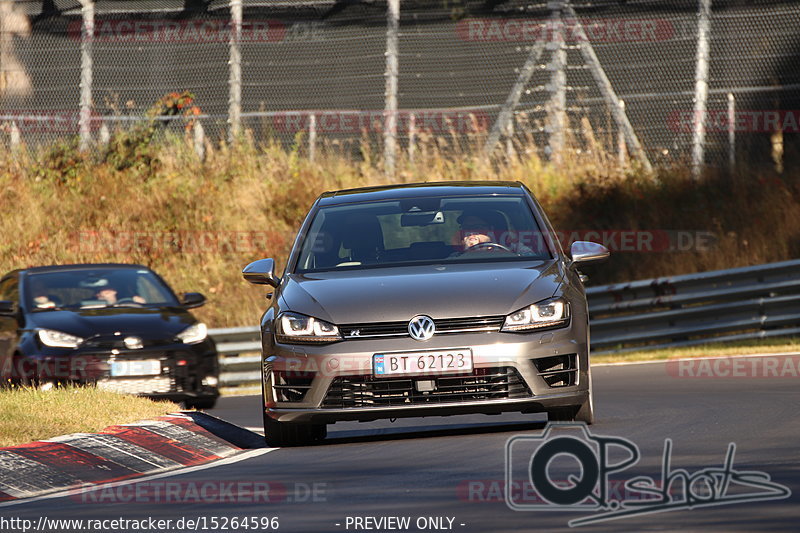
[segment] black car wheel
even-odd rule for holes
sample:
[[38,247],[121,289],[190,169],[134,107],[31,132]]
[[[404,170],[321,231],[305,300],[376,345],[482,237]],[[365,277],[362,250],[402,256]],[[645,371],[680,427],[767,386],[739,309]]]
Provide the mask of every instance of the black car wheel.
[[265,439],[268,445],[275,447],[300,446],[310,444],[324,439],[327,434],[327,426],[315,424],[283,423],[275,420],[264,414],[264,425]]
[[202,398],[200,399],[188,399],[183,402],[185,408],[188,409],[204,410],[211,409],[216,405],[217,398]]
[[323,424],[286,423],[275,420],[266,414],[266,408],[262,406],[263,422],[265,440],[269,446],[277,447],[301,446],[323,440],[327,435],[327,425]]

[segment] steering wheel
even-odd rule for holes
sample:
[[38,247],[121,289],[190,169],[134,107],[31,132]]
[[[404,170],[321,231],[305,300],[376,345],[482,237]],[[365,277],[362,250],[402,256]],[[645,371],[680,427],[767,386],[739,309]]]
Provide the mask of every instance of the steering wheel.
[[485,248],[492,250],[496,249],[500,249],[506,251],[510,253],[514,253],[512,250],[505,246],[497,243],[489,242],[484,242],[476,244],[465,249],[463,253],[475,251],[479,251],[480,249]]
[[132,304],[135,306],[142,307],[141,303],[137,302],[132,298],[127,297],[125,298],[121,298],[117,300],[116,304]]

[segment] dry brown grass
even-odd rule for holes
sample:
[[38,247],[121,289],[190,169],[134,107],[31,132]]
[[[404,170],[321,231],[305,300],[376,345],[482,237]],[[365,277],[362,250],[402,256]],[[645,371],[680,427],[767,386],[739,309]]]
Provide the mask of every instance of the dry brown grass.
[[[327,190],[387,183],[377,147],[363,142],[358,158],[342,155],[343,150],[321,149],[313,163],[299,149],[287,150],[274,143],[259,146],[246,136],[235,147],[222,143],[210,147],[204,162],[196,157],[187,138],[171,137],[141,147],[133,157],[97,152],[81,154],[68,142],[41,150],[0,153],[0,204],[4,213],[0,221],[0,270],[57,263],[118,261],[143,263],[157,270],[179,292],[196,290],[207,294],[210,303],[196,313],[213,327],[255,324],[264,307],[263,292],[241,281],[240,270],[247,262],[267,256],[275,257],[281,269],[300,221],[316,197]],[[683,229],[713,231],[720,239],[714,252],[616,254],[609,264],[589,272],[593,283],[617,281],[782,260],[800,255],[800,187],[797,176],[746,175],[737,180],[711,175],[698,184],[681,168],[660,170],[656,180],[635,170],[618,171],[615,158],[588,154],[569,158],[559,169],[538,159],[534,145],[517,143],[511,158],[488,159],[481,153],[479,140],[462,146],[447,138],[422,136],[413,162],[403,157],[394,182],[497,179],[523,182],[534,191],[558,229]],[[234,246],[171,247],[146,244],[148,238],[173,232],[195,235],[202,231],[228,239],[237,232],[256,232],[267,241]],[[114,245],[93,246],[86,241],[93,231],[115,238]],[[148,237],[136,248],[127,248],[125,239],[138,231]]]
[[181,410],[178,405],[168,402],[156,402],[143,398],[118,394],[89,387],[67,386],[46,391],[33,388],[12,388],[0,389],[0,447],[15,445],[72,433],[97,432],[109,426],[152,418]]

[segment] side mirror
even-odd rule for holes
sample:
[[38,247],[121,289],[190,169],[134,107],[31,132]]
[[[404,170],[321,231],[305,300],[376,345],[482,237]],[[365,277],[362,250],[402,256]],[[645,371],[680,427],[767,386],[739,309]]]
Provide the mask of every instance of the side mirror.
[[17,312],[17,306],[15,302],[11,301],[0,301],[0,316],[16,316]]
[[184,308],[188,309],[195,308],[203,306],[206,302],[206,298],[203,294],[195,292],[188,292],[181,295],[181,304]]
[[570,253],[572,261],[571,266],[580,264],[585,265],[591,263],[601,262],[607,259],[610,254],[609,250],[604,246],[596,243],[585,241],[576,241],[571,246]]
[[256,261],[248,265],[242,270],[242,274],[245,280],[252,284],[261,285],[269,285],[273,287],[277,287],[281,280],[274,275],[274,260],[269,258]]

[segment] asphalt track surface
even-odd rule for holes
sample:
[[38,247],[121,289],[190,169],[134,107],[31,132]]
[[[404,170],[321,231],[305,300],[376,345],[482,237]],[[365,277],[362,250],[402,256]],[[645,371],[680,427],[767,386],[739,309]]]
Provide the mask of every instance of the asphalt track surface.
[[[146,481],[105,493],[101,499],[90,494],[34,501],[0,509],[0,519],[79,518],[85,519],[206,518],[206,531],[235,531],[211,526],[211,517],[279,517],[279,532],[379,531],[454,531],[473,532],[565,530],[571,520],[596,516],[597,512],[549,511],[540,503],[529,511],[512,511],[502,498],[506,441],[515,436],[541,437],[545,418],[527,415],[475,416],[378,421],[370,424],[344,423],[329,427],[329,437],[323,444],[301,448],[275,450],[231,464],[169,476],[156,481]],[[690,474],[724,466],[729,442],[737,445],[729,471],[757,471],[769,474],[772,482],[786,486],[793,493],[784,499],[703,507],[636,516],[580,527],[592,531],[798,531],[800,515],[799,379],[795,373],[778,377],[679,377],[664,363],[594,367],[597,423],[590,428],[593,434],[627,438],[640,449],[640,461],[611,477],[624,480],[639,475],[660,479],[665,439],[672,440],[671,470],[684,469]],[[153,483],[180,482],[184,488],[235,482],[269,482],[271,498],[228,497],[217,503],[205,501],[184,503],[153,498]],[[243,426],[259,426],[259,397],[224,398],[212,414]],[[409,528],[377,528],[375,522],[363,522],[360,528],[353,527],[355,517],[410,517]],[[576,463],[562,456],[551,464],[550,474],[555,480],[582,474]],[[446,517],[443,527],[416,527],[419,517]],[[524,471],[531,455],[512,454],[513,472]],[[143,501],[119,501],[137,487],[150,491]],[[723,496],[764,491],[730,484]],[[778,364],[798,364],[798,357],[775,357]],[[524,495],[522,503],[536,505],[537,500]],[[695,493],[703,498],[705,494],[697,482]],[[612,463],[626,456],[611,454]]]

